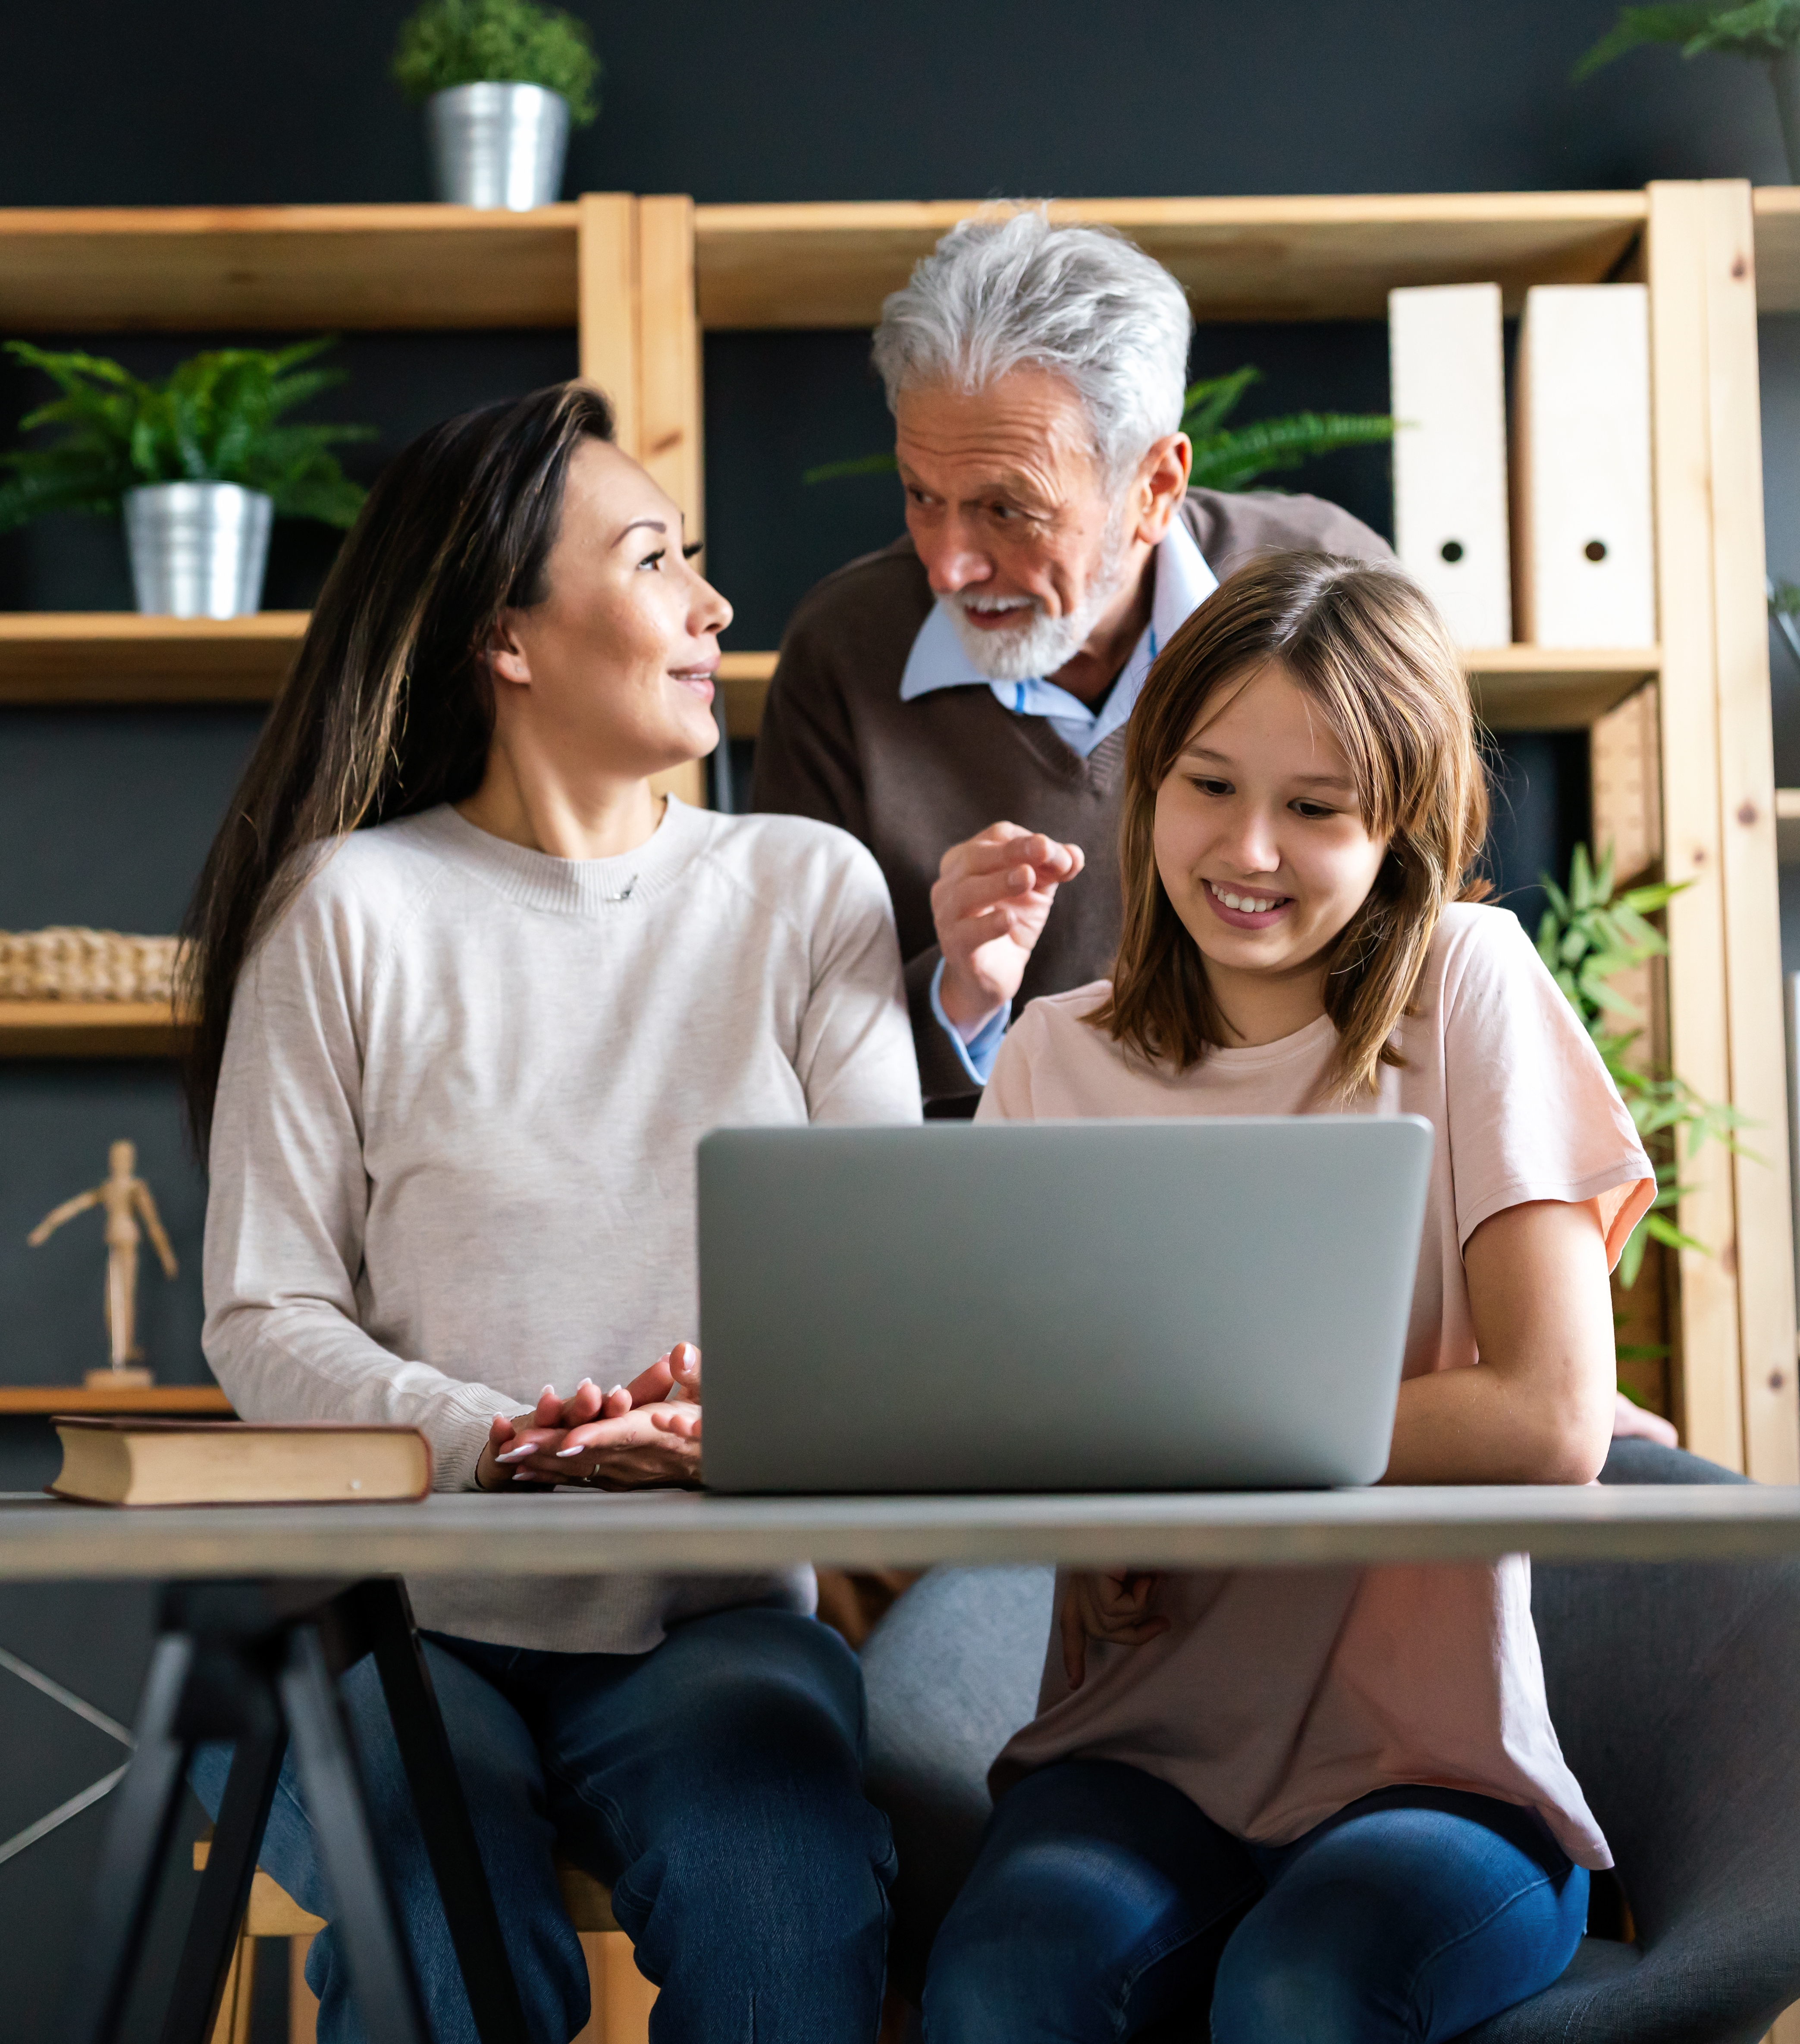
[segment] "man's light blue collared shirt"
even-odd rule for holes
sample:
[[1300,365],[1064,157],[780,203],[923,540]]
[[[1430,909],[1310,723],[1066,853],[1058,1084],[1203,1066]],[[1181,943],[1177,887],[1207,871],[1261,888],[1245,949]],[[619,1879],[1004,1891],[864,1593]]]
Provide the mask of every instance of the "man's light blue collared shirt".
[[[1156,549],[1151,618],[1102,705],[1092,710],[1069,692],[1040,678],[1017,682],[994,682],[977,670],[964,651],[946,605],[940,599],[921,627],[909,654],[899,691],[903,702],[946,688],[973,686],[988,687],[1004,707],[1015,714],[1043,716],[1070,748],[1085,759],[1128,720],[1159,650],[1218,584],[1186,524],[1177,517]],[[940,989],[943,966],[941,960],[929,989],[931,1008],[969,1077],[977,1085],[985,1085],[1010,1020],[1010,1009],[1003,1009],[967,1043],[942,1009]]]

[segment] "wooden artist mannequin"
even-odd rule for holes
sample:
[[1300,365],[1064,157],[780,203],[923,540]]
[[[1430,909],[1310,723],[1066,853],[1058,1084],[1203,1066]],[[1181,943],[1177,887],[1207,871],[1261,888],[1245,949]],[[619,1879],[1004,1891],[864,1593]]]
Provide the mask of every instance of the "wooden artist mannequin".
[[105,1211],[108,1260],[105,1317],[110,1342],[111,1369],[88,1372],[88,1381],[147,1383],[152,1381],[150,1371],[130,1366],[141,1362],[143,1352],[134,1340],[140,1216],[148,1231],[167,1278],[174,1279],[178,1267],[148,1186],[136,1175],[136,1152],[134,1143],[122,1139],[109,1146],[109,1175],[101,1185],[71,1197],[50,1212],[27,1236],[29,1247],[40,1247],[57,1228],[80,1212],[98,1205]]

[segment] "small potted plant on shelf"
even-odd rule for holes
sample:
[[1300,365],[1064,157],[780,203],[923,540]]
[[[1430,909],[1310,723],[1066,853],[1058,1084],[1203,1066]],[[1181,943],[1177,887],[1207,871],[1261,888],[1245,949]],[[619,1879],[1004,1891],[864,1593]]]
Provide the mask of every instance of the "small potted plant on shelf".
[[331,446],[373,436],[368,428],[286,423],[291,410],[343,378],[343,371],[303,367],[333,344],[319,338],[276,351],[223,349],[189,358],[162,382],[144,382],[108,358],[47,352],[21,340],[6,343],[7,352],[49,376],[62,394],[26,415],[21,429],[61,428],[51,443],[0,455],[0,532],[48,512],[67,509],[123,515],[138,611],[144,613],[224,618],[252,613],[259,607],[271,520],[276,515],[308,517],[344,528],[353,522],[365,492],[343,474]]
[[560,193],[569,127],[589,125],[597,115],[597,89],[601,68],[585,25],[566,13],[537,6],[533,0],[426,0],[402,25],[393,63],[394,76],[409,99],[424,104],[440,200],[475,207],[524,210],[554,202]]
[[1687,3],[1624,6],[1614,28],[1583,57],[1573,75],[1577,81],[1633,48],[1650,44],[1679,44],[1686,57],[1714,52],[1764,63],[1773,88],[1791,180],[1800,183],[1800,0],[1750,0],[1750,4],[1727,4],[1725,0],[1687,0]]

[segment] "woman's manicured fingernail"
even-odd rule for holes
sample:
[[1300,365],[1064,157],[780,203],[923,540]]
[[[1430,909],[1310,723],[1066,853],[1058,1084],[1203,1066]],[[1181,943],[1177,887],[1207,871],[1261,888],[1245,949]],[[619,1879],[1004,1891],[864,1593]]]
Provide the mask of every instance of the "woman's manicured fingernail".
[[625,1394],[626,1388],[621,1384],[615,1384],[604,1395],[608,1397]]
[[578,1456],[586,1451],[585,1447],[577,1446],[555,1451],[558,1458],[568,1458]]
[[497,1452],[494,1458],[497,1462],[509,1462],[525,1458],[536,1451],[533,1446],[528,1444]]
[[523,1470],[513,1471],[511,1480],[515,1483],[529,1481],[534,1480],[532,1473]]

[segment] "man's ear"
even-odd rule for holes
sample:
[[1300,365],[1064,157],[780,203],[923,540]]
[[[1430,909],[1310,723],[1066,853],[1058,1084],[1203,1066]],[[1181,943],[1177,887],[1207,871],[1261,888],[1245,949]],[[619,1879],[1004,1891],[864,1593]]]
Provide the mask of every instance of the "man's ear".
[[1192,465],[1192,445],[1186,434],[1178,432],[1155,441],[1142,459],[1138,476],[1139,514],[1135,537],[1153,546],[1162,539],[1185,492]]
[[503,609],[481,651],[489,672],[495,679],[521,686],[529,686],[532,680],[529,661],[516,630],[516,613]]

